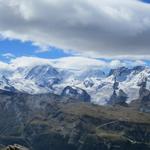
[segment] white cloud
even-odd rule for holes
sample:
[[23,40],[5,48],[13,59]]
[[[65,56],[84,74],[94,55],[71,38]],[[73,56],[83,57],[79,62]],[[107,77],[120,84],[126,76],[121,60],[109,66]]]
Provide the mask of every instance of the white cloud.
[[0,62],[0,68],[1,70],[5,70],[9,69],[9,65],[8,64],[1,61]]
[[61,58],[52,60],[56,67],[64,69],[68,69],[83,70],[89,68],[98,68],[103,69],[107,67],[107,63],[104,61],[99,60],[90,58],[82,57],[63,57],[65,58]]
[[24,57],[19,57],[11,60],[10,63],[11,66],[16,68],[21,67],[28,67],[26,66],[32,67],[37,65],[48,64],[53,66],[57,68],[63,69],[67,69],[80,70],[85,69],[89,67],[97,67],[102,68],[107,67],[107,63],[104,61],[94,59],[90,58],[80,57],[67,57],[56,59],[47,59],[35,57],[28,57],[22,56]]
[[150,60],[150,56],[149,54],[145,55],[141,54],[143,55],[133,55],[132,53],[127,55],[116,55],[118,54],[114,55],[105,55],[107,54],[103,55],[101,54],[97,51],[84,51],[80,52],[74,51],[73,55],[74,54],[76,56],[80,56],[92,58],[103,58],[107,59],[120,60],[132,60],[136,61],[137,60],[141,60],[145,61],[145,60],[149,61]]
[[30,67],[37,66],[35,65],[50,64],[51,65],[52,64],[50,60],[36,57],[29,57],[21,56],[23,57],[18,57],[14,59],[11,59],[10,64],[11,66],[16,68],[21,67],[28,67],[26,66]]
[[40,53],[49,52],[51,50],[47,49],[43,49],[39,48],[41,49],[36,50],[35,53]]
[[11,53],[6,53],[2,54],[2,56],[8,59],[16,57],[15,56],[15,55]]
[[48,64],[60,69],[77,70],[79,71],[82,70],[93,68],[98,68],[101,70],[105,70],[112,69],[124,66],[127,67],[131,67],[141,65],[147,65],[145,62],[140,60],[136,61],[117,60],[113,60],[109,61],[101,60],[90,58],[76,56],[72,57],[67,57],[56,59],[47,59],[35,57],[27,57],[23,56],[25,57],[19,57],[11,60],[9,66],[13,67],[11,68],[26,67],[32,67],[37,65],[41,65]]
[[149,61],[150,59],[150,55],[120,55],[116,56],[118,55],[114,56],[100,56],[99,54],[99,57],[103,57],[108,59],[112,59],[125,60],[136,60],[134,61],[138,60],[136,61],[140,60],[144,60],[142,61],[147,60]]
[[126,65],[119,60],[112,60],[109,65],[110,65],[110,68],[118,68],[123,66]]
[[150,50],[149,52],[150,44],[149,40],[150,38],[150,5],[136,0],[77,0],[73,1],[67,0],[10,0],[0,0],[0,35],[4,38],[19,39],[24,41],[28,40],[33,42],[39,45],[50,46],[54,46],[66,49],[71,49],[83,51],[90,51],[94,50],[102,56],[119,56],[126,55],[135,56],[146,55],[150,58]]

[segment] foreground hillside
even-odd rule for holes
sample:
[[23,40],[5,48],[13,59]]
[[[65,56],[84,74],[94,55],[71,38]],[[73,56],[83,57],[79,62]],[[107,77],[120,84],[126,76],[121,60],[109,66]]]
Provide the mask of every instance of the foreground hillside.
[[63,97],[51,94],[39,95],[31,95],[19,93],[13,93],[9,92],[1,91],[0,96],[0,144],[2,149],[7,149],[6,146],[11,145],[18,144],[24,146],[30,150],[101,150],[99,149],[106,150],[150,150],[150,117],[149,113],[143,113],[129,107],[123,107],[119,106],[111,107],[98,106],[90,103],[76,101]]

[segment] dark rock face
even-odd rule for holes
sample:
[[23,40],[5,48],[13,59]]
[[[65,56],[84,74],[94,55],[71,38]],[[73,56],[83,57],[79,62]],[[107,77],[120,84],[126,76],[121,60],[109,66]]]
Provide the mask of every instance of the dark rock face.
[[118,99],[118,103],[122,104],[122,105],[126,104],[127,98],[128,100],[128,95],[121,89],[119,90]]
[[140,109],[139,107],[140,111],[145,112],[150,112],[150,92],[147,88],[146,90],[147,80],[147,78],[143,79],[143,81],[139,84],[140,88],[139,93],[140,107],[139,105]]
[[90,98],[91,99],[89,94],[84,90],[80,88],[76,87],[72,87],[68,86],[63,89],[65,90],[63,90],[61,95],[67,97],[81,101],[86,102],[90,102]]
[[145,68],[145,66],[135,66],[135,68],[134,66],[132,70],[137,71],[135,72],[140,72],[144,70]]
[[126,80],[126,78],[129,74],[133,73],[136,74],[144,70],[146,68],[143,66],[138,66],[134,67],[130,69],[131,68],[122,67],[115,69],[111,69],[108,75],[109,76],[114,75],[116,77],[117,81],[121,82],[122,81]]
[[24,146],[24,149],[18,149],[21,150],[26,150],[25,147],[31,150],[101,150],[142,150],[140,149],[149,150],[150,146],[148,143],[150,143],[150,121],[149,114],[145,113],[140,113],[131,109],[124,107],[104,107],[95,105],[88,103],[74,101],[70,101],[63,97],[55,95],[31,95],[19,93],[2,93],[0,96],[0,145],[6,147],[9,145],[19,144]]
[[113,88],[114,90],[112,96],[111,96],[109,101],[108,102],[109,105],[114,105],[112,106],[116,105],[127,106],[127,103],[126,102],[128,98],[128,96],[123,90],[118,88],[119,84],[120,83],[116,81],[116,77],[114,83]]
[[127,106],[127,103],[126,102],[128,97],[126,93],[122,90],[120,89],[117,95],[116,91],[113,92],[112,96],[111,96],[109,101],[108,102],[109,106],[110,105],[116,106],[115,105]]
[[110,98],[110,100],[108,102],[109,105],[115,105],[117,100],[117,96],[116,91],[114,91]]
[[94,83],[92,80],[85,80],[83,84],[84,84],[86,88],[91,87],[93,87]]
[[130,74],[132,70],[129,69],[125,67],[121,67],[116,69],[111,69],[108,76],[114,75],[116,77],[117,81],[122,81],[126,80],[127,75],[129,75]]

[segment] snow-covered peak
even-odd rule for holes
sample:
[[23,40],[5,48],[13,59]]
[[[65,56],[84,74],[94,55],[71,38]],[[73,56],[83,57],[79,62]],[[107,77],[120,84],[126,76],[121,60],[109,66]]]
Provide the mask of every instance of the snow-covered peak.
[[127,76],[131,73],[131,69],[125,67],[121,67],[116,69],[111,69],[108,76],[112,76],[111,75],[115,76],[118,81],[122,81],[126,80]]
[[46,59],[44,59],[36,57],[28,57],[22,56],[24,57],[19,57],[11,60],[10,65],[11,67],[16,69],[17,68],[23,68],[27,67],[31,69],[32,68],[38,65],[43,65],[47,64],[51,65],[52,63],[50,60]]
[[52,77],[56,77],[60,74],[59,73],[55,68],[50,65],[45,65],[47,64],[43,65],[38,65],[32,68],[29,72],[25,78],[28,79],[38,79],[42,80],[43,78],[47,78],[47,79]]
[[132,68],[122,67],[120,67],[115,69],[111,69],[108,76],[112,76],[113,75],[117,80],[118,81],[122,82],[128,79],[128,78],[131,74],[134,75],[135,75],[141,72],[147,68],[144,66],[136,66]]
[[[8,89],[14,88],[19,91],[28,93],[32,94],[43,93],[47,93],[51,92],[57,94],[61,94],[65,87],[71,87],[70,89],[77,91],[78,94],[81,94],[81,91],[85,91],[90,96],[93,103],[100,104],[106,104],[111,97],[113,93],[114,89],[114,83],[117,82],[117,90],[126,93],[128,98],[127,101],[129,103],[133,100],[139,98],[139,91],[140,85],[146,78],[147,84],[147,89],[150,89],[150,67],[138,66],[131,68],[125,67],[121,67],[114,69],[110,69],[109,75],[105,71],[109,69],[104,69],[104,65],[108,67],[108,65],[102,63],[101,61],[88,58],[80,57],[71,57],[51,60],[49,59],[45,59],[29,57],[23,57],[21,58],[17,58],[11,61],[10,64],[2,64],[2,67],[0,67],[0,88],[3,89],[9,88]],[[78,87],[78,89],[74,89],[73,87]]]

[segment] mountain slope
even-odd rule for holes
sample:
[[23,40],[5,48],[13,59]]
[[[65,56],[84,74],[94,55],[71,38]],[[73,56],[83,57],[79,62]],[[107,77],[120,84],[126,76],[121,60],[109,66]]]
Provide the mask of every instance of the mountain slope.
[[95,105],[88,103],[82,102],[52,94],[32,95],[20,93],[16,93],[1,91],[0,96],[1,101],[0,102],[0,145],[4,146],[17,144],[22,145],[32,150],[39,150],[43,149],[50,150],[97,150],[101,149],[106,150],[114,149],[125,150],[141,150],[139,149],[150,150],[150,119],[149,114],[139,112],[131,108],[126,108],[118,106],[114,107],[107,107]]

